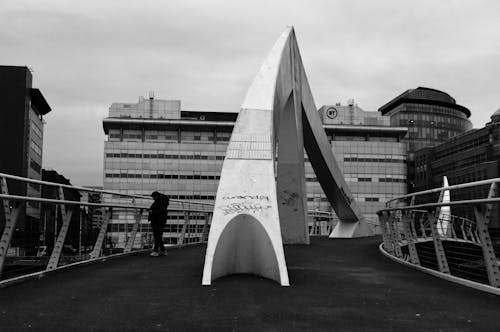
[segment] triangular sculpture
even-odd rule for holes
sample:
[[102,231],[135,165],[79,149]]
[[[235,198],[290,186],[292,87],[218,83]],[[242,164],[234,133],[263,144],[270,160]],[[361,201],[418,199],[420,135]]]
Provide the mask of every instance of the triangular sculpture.
[[[451,210],[450,206],[441,206],[439,209],[438,221],[438,225],[437,229],[440,236],[448,236],[450,231],[449,227],[451,220]],[[450,190],[444,190],[440,196],[438,202],[446,203],[450,203]],[[443,188],[449,187],[449,184],[446,176],[443,176]]]
[[296,41],[294,30],[291,26],[280,36],[250,87],[243,103],[228,146],[219,184],[206,252],[202,284],[210,285],[211,281],[225,275],[239,273],[256,274],[277,281],[283,286],[289,285],[283,247],[283,243],[308,244],[307,205],[304,165],[304,148],[323,190],[340,220],[334,231],[336,237],[350,237],[367,234],[368,229],[335,160],[313,100]]

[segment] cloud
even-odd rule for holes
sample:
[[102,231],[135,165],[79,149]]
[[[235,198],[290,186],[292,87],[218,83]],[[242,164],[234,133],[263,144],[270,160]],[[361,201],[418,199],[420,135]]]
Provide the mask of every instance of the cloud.
[[133,102],[150,90],[155,90],[157,98],[182,100],[184,109],[238,111],[247,89],[259,67],[276,39],[286,26],[294,24],[310,84],[318,106],[354,98],[363,109],[374,110],[405,90],[419,86],[428,86],[448,92],[461,104],[471,109],[473,124],[480,128],[500,105],[498,96],[499,86],[500,24],[497,15],[500,10],[500,2],[494,1],[380,1],[262,1],[207,1],[182,0],[129,2],[117,1],[38,1],[8,0],[2,2],[0,13],[0,65],[26,65],[34,69],[34,85],[42,90],[53,110],[46,118],[44,165],[49,165],[79,184],[94,184],[102,182],[102,160],[104,135],[102,129],[102,120],[112,102],[126,101]]

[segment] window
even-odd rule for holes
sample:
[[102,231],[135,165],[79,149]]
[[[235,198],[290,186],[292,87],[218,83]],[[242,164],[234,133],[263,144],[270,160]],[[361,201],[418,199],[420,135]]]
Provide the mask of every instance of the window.
[[34,121],[31,121],[31,128],[32,128],[34,133],[40,138],[42,138],[42,132],[40,128],[38,126]]
[[31,149],[39,155],[41,156],[42,154],[42,150],[40,146],[38,144],[31,140],[30,143],[30,145]]
[[42,172],[41,171],[41,167],[38,163],[31,159],[30,162],[30,167],[38,173]]

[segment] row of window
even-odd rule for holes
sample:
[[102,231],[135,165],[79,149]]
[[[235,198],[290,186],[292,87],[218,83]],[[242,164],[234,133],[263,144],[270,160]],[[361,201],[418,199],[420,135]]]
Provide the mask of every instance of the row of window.
[[423,127],[432,128],[443,129],[460,130],[464,127],[459,125],[451,123],[444,122],[440,122],[425,120],[413,120],[415,119],[405,120],[401,119],[400,122],[400,126],[404,126],[411,127],[415,126],[418,127]]
[[375,178],[369,177],[351,177],[347,174],[344,179],[348,182],[376,182],[378,179],[378,182],[390,183],[394,182],[395,183],[405,183],[406,179],[403,177],[394,178],[392,177]]
[[488,134],[483,136],[476,139],[465,142],[462,144],[453,146],[440,152],[436,151],[436,156],[435,160],[438,160],[444,158],[448,156],[457,154],[457,153],[476,148],[485,145],[489,143],[489,138]]
[[40,174],[41,172],[41,167],[37,162],[32,159],[30,159],[30,168],[31,168],[35,171]]
[[[133,223],[135,222],[135,218],[133,212],[130,211],[126,212],[116,212],[113,220],[122,219],[130,219]],[[168,213],[167,219],[170,220],[185,220],[185,216],[183,212],[173,211],[172,211]],[[205,214],[203,213],[199,213],[195,214],[195,212],[192,212],[189,218],[191,221],[196,220],[205,220]],[[174,195],[169,195],[170,199],[174,199]],[[195,195],[191,195],[188,197],[193,197],[197,195]],[[200,196],[198,195],[198,200]]]
[[31,121],[31,127],[34,133],[41,139],[42,139],[43,135],[41,130],[38,126],[34,121]]
[[[124,223],[112,223],[108,225],[108,232],[132,232],[133,228],[133,224],[129,223],[128,224]],[[163,231],[173,233],[178,233],[182,232],[183,227],[183,223],[178,224],[165,224]],[[197,225],[190,224],[186,229],[186,233],[203,233],[204,224],[195,224]],[[141,224],[139,230],[141,232],[152,232],[151,226],[147,224]]]
[[445,106],[441,106],[425,104],[402,104],[393,110],[396,112],[390,112],[391,114],[398,113],[397,115],[408,118],[415,117],[415,116],[420,119],[434,119],[444,115],[445,118],[456,119],[466,119],[466,115],[461,111],[451,108]]
[[372,157],[360,157],[354,156],[348,157],[344,157],[344,162],[374,162],[395,163],[406,163],[405,159],[394,158],[397,156],[384,156],[386,157],[380,156],[375,156],[375,155]]
[[[328,199],[325,197],[308,197],[307,200],[309,202],[317,202],[319,201],[324,202],[328,202]],[[366,197],[362,198],[358,198],[356,199],[357,201],[374,202],[379,202],[379,198],[377,197]]]
[[224,160],[224,156],[206,155],[185,155],[169,154],[139,153],[136,154],[132,153],[127,153],[121,152],[123,153],[106,153],[106,158],[131,158],[154,159],[169,159],[202,160]]
[[[209,136],[207,137],[199,135],[187,136],[181,135],[180,140],[178,135],[156,135],[146,134],[144,137],[144,141],[174,141],[178,142],[189,141],[197,141],[222,142],[226,142],[230,140],[230,137],[226,136]],[[108,137],[112,140],[141,140],[142,142],[143,138],[143,134],[133,134],[125,133],[122,135],[118,133],[110,133]]]
[[[150,173],[146,174],[142,173],[110,173],[112,172],[104,174],[106,178],[134,178],[157,179],[169,179],[192,180],[220,180],[220,175],[187,175],[155,173]],[[382,178],[358,177],[355,178],[346,176],[346,182],[374,182],[374,180],[378,180],[378,182],[391,182],[404,183],[407,181],[403,178],[392,178],[388,177]],[[306,182],[317,182],[317,177],[306,177]]]
[[106,173],[105,176],[107,178],[137,178],[160,179],[168,179],[203,180],[217,180],[221,179],[219,175],[185,175],[173,174],[153,173],[149,174],[137,173]]
[[42,148],[36,143],[32,140],[30,140],[30,145],[31,149],[35,152],[40,156],[42,156]]

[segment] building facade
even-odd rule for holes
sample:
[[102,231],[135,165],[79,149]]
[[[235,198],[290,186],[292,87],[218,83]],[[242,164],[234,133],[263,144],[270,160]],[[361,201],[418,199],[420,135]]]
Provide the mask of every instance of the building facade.
[[[331,142],[332,151],[357,202],[366,220],[373,225],[378,225],[378,219],[376,212],[384,207],[386,201],[406,193],[407,169],[407,145],[403,140],[409,128],[391,126],[390,118],[377,112],[364,111],[351,100],[344,106],[339,104],[321,107],[319,111],[328,138]],[[331,207],[314,176],[311,166],[307,162],[306,172],[308,191],[308,208],[314,210],[331,211]]]
[[[151,95],[149,99],[142,98],[136,103],[113,103],[110,108],[109,115],[103,122],[105,132],[108,136],[104,150],[104,177],[103,186],[105,190],[115,190],[124,193],[149,195],[156,190],[168,195],[173,199],[184,199],[210,203],[214,202],[225,154],[237,113],[198,112],[181,111],[180,100],[157,100]],[[109,232],[115,247],[123,247],[127,239],[127,225],[134,222],[133,215],[124,211],[113,213]],[[175,244],[184,219],[184,214],[172,212],[168,217],[165,233],[166,243]],[[146,232],[150,227],[144,215],[135,245],[143,246],[152,240]],[[201,231],[203,222],[192,220],[191,225]]]
[[[40,180],[42,179],[43,129],[44,125],[43,116],[49,113],[51,109],[40,90],[32,87],[32,74],[27,67],[9,66],[0,66],[0,97],[2,101],[0,108],[0,150],[4,156],[10,156],[6,158],[0,158],[0,172]],[[38,238],[40,223],[40,204],[30,201],[23,210],[18,220],[16,232],[11,243],[11,247],[23,250],[32,251],[38,242]],[[31,184],[28,185],[13,181],[8,181],[9,193],[17,195],[27,195],[33,197],[41,197],[41,192],[40,186]],[[0,230],[3,226],[3,211],[0,215]]]
[[408,127],[408,134],[404,140],[408,145],[408,152],[409,156],[408,167],[408,191],[415,191],[415,182],[414,155],[415,151],[427,147],[432,147],[444,142],[471,129],[470,112],[467,108],[456,103],[455,99],[445,92],[433,89],[422,87],[417,87],[419,88],[407,90],[378,109],[382,114],[390,117],[392,126],[403,126]]
[[[491,122],[481,129],[474,129],[453,138],[432,148],[421,149],[415,153],[415,187],[417,191],[441,187],[443,183],[443,176],[447,177],[450,185],[452,185],[500,177],[500,109],[491,116]],[[451,192],[451,201],[466,199],[485,198],[489,190],[489,185],[482,187],[469,188]],[[452,214],[474,220],[474,211],[469,207],[451,206]],[[495,205],[491,220],[490,227],[498,229],[500,225],[498,206]],[[436,194],[424,197],[422,202],[436,202],[438,198]]]
[[[104,150],[104,189],[118,191],[123,193],[149,195],[157,189],[175,199],[184,199],[210,203],[214,202],[226,150],[238,113],[181,111],[180,101],[154,99],[151,95],[149,99],[140,98],[138,103],[112,103],[108,117],[103,120],[104,132],[108,136]],[[406,173],[406,144],[401,141],[408,128],[390,126],[390,119],[377,112],[366,112],[353,104],[346,106],[323,106],[320,111],[325,130],[332,144],[332,150],[366,218],[377,225],[376,211],[383,207],[386,200],[405,193]],[[309,210],[332,212],[331,207],[314,175],[306,156],[307,205]],[[121,211],[113,214],[108,234],[116,247],[124,247],[129,232],[134,221],[132,214]],[[183,214],[172,212],[168,217],[164,235],[167,243],[175,244],[184,219]],[[146,246],[151,240],[145,232],[150,228],[144,215],[135,246]],[[191,220],[192,225],[201,232],[203,221]]]

